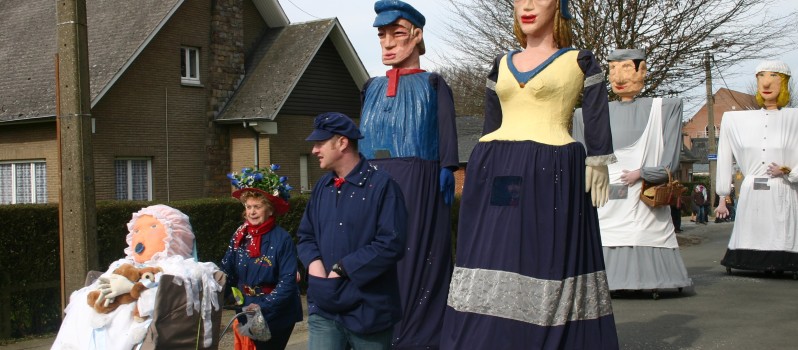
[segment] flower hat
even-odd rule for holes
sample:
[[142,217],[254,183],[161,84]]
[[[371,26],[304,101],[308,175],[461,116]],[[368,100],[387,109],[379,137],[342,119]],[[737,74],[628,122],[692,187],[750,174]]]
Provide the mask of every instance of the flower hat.
[[286,213],[289,208],[288,199],[291,197],[289,191],[293,189],[287,182],[287,177],[276,174],[275,171],[279,170],[280,166],[276,164],[272,164],[267,168],[243,168],[240,174],[234,172],[227,175],[236,190],[232,193],[232,197],[239,199],[243,193],[250,191],[259,193],[265,196],[272,204],[275,215],[281,215]]

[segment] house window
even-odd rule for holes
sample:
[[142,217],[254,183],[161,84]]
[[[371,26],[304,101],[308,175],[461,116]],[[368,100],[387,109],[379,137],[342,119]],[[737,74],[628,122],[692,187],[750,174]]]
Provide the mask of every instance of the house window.
[[0,163],[0,204],[42,203],[47,203],[46,180],[46,163],[43,161],[25,161],[23,162],[4,162]]
[[143,200],[147,201],[152,200],[152,169],[151,160],[146,158],[134,158],[130,159],[115,159],[115,178],[116,200]]
[[181,47],[181,83],[198,84],[200,83],[199,68],[199,49],[191,47]]
[[300,156],[300,193],[311,193],[311,188],[309,187],[308,164],[308,154],[304,154]]

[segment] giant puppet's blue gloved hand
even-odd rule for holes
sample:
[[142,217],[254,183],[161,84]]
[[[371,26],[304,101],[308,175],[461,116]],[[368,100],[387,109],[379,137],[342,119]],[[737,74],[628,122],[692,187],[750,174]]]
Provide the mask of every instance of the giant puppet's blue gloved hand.
[[450,206],[453,201],[454,197],[454,185],[455,181],[454,178],[453,171],[447,168],[441,168],[440,175],[440,190],[443,196],[445,204]]

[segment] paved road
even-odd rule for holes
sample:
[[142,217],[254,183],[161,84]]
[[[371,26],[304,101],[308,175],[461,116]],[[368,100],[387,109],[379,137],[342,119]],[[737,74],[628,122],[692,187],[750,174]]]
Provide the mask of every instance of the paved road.
[[628,294],[613,297],[613,305],[621,349],[798,349],[798,281],[792,279],[792,275],[770,276],[755,272],[733,271],[733,275],[727,275],[725,269],[719,262],[725,252],[732,227],[731,223],[699,225],[686,221],[684,225],[684,237],[703,240],[700,244],[683,247],[681,252],[690,276],[694,283],[694,288],[681,294],[676,292],[662,293],[659,300],[653,300],[649,293]]
[[[724,253],[732,227],[731,223],[699,225],[683,220],[683,233],[680,238],[683,258],[695,286],[680,293],[676,291],[661,291],[659,300],[652,300],[651,293],[643,292],[620,293],[613,296],[613,305],[618,333],[622,349],[661,350],[692,349],[697,350],[724,349],[798,349],[798,281],[792,279],[792,275],[775,276],[735,270],[733,275],[727,275],[725,269],[718,263]],[[54,339],[46,338],[1,346],[1,350],[48,350]],[[288,350],[307,349],[307,337],[306,326],[304,322],[297,325],[288,346]],[[232,349],[229,335],[224,337],[221,349]]]

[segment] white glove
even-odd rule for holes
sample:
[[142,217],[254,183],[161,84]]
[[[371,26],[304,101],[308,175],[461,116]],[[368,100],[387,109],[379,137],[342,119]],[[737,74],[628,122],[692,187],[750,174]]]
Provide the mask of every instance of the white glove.
[[116,274],[112,274],[108,277],[100,277],[99,289],[102,295],[102,298],[106,299],[106,306],[117,296],[128,293],[132,290],[134,283],[130,281],[124,276]]
[[593,206],[599,208],[607,203],[609,196],[609,176],[608,167],[604,164],[599,166],[586,166],[586,173],[585,177],[586,185],[586,192],[590,192]]

